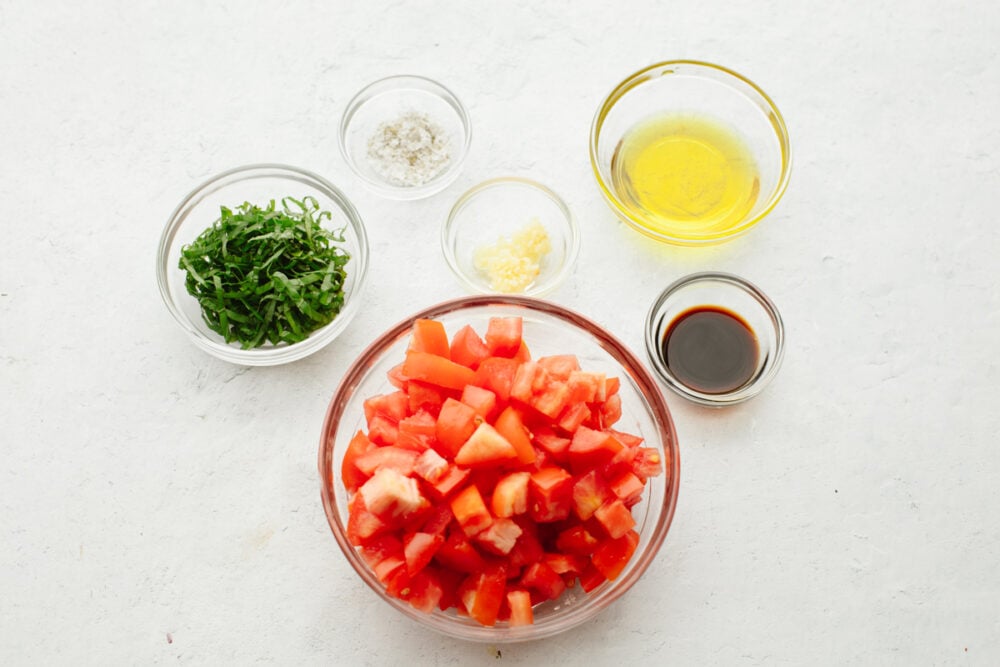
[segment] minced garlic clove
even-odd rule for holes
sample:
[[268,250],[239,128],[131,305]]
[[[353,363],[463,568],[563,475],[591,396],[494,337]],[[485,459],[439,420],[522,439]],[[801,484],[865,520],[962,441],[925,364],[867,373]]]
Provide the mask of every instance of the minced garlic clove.
[[523,228],[515,232],[510,238],[500,237],[494,245],[477,248],[474,253],[474,265],[489,281],[491,290],[503,293],[516,293],[525,291],[539,275],[543,259],[551,250],[551,243],[547,232],[538,219],[534,218]]

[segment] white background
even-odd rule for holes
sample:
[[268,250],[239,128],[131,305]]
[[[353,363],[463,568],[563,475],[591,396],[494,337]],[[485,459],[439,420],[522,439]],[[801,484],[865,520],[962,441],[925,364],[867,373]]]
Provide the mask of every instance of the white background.
[[[1000,190],[1000,8],[994,2],[519,2],[34,2],[0,2],[0,662],[62,664],[236,663],[317,664],[996,664],[1000,659],[1000,406],[997,194]],[[784,368],[764,395],[738,408],[711,412],[667,395],[680,435],[682,470],[679,510],[662,551],[637,587],[595,620],[550,640],[499,647],[458,642],[427,632],[389,609],[351,571],[330,534],[319,499],[316,451],[325,405],[347,365],[375,335],[417,309],[462,293],[439,253],[439,226],[457,195],[478,181],[505,173],[535,177],[563,195],[579,219],[583,245],[575,274],[551,298],[602,323],[639,353],[646,310],[663,286],[692,270],[721,269],[749,277],[777,302],[789,330]],[[170,318],[155,289],[154,262],[159,233],[176,203],[202,180],[229,167],[264,160],[314,169],[344,189],[366,220],[373,251],[366,306],[339,340],[306,360],[282,367],[249,370],[214,360],[194,347]],[[795,159],[790,187],[775,212],[744,239],[707,251],[660,247],[617,222],[598,194],[586,155],[592,113],[610,88],[635,69],[672,57],[709,60],[744,73],[771,94],[788,122]],[[459,181],[439,195],[413,204],[382,200],[365,190],[339,157],[334,133],[344,104],[363,84],[399,72],[440,79],[465,101],[475,125],[472,152]]]

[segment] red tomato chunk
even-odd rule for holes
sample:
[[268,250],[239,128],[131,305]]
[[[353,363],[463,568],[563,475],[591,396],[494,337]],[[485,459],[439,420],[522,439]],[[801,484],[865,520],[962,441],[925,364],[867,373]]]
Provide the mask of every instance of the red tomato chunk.
[[471,326],[461,327],[450,341],[442,323],[432,320],[416,321],[405,358],[387,374],[395,392],[369,397],[364,404],[367,431],[359,431],[350,442],[339,470],[350,497],[347,536],[389,593],[425,612],[454,609],[488,627],[503,621],[513,626],[533,623],[533,605],[559,598],[567,588],[577,585],[586,593],[621,575],[640,542],[631,508],[642,499],[648,477],[662,474],[669,462],[635,435],[611,428],[622,416],[619,380],[582,369],[575,354],[561,354],[533,360],[522,336],[521,318],[492,318],[482,338]]

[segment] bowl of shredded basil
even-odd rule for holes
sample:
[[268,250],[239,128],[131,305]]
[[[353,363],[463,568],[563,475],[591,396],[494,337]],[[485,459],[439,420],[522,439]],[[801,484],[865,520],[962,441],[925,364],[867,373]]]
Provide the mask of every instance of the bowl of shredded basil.
[[223,360],[244,365],[275,365],[301,359],[328,344],[345,329],[358,309],[368,265],[368,241],[361,218],[347,197],[330,182],[311,172],[286,165],[256,164],[225,171],[197,187],[176,207],[161,236],[157,261],[157,278],[160,292],[171,314],[198,347]]

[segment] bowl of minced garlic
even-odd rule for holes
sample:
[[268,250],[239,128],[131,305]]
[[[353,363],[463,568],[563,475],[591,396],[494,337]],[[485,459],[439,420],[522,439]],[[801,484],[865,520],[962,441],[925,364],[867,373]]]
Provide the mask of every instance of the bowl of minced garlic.
[[550,292],[558,286],[572,270],[579,250],[579,231],[573,216],[563,200],[551,189],[533,180],[517,177],[501,177],[485,181],[468,190],[454,204],[442,228],[442,247],[447,263],[461,283],[472,292],[485,294],[498,293],[537,296]]

